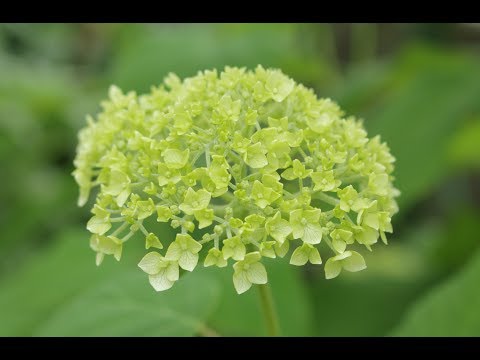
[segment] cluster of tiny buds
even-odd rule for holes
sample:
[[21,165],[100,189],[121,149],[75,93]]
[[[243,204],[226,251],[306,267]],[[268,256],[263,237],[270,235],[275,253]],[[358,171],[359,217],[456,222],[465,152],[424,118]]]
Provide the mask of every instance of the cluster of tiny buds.
[[[87,203],[92,188],[99,188],[87,228],[92,233],[90,245],[97,254],[97,265],[101,263],[105,255],[112,255],[119,261],[125,242],[140,233],[149,252],[137,264],[148,275],[151,285],[158,291],[170,289],[179,278],[180,270],[193,271],[200,260],[204,266],[226,267],[233,262],[233,283],[238,293],[246,292],[253,284],[267,283],[267,273],[261,259],[289,256],[291,265],[322,264],[322,257],[328,258],[324,267],[326,278],[335,278],[342,270],[359,271],[367,266],[358,249],[363,246],[370,250],[379,238],[387,242],[385,233],[392,233],[391,218],[398,210],[395,199],[400,193],[392,186],[394,157],[379,137],[368,138],[361,121],[345,116],[336,103],[326,98],[318,99],[313,91],[295,82],[278,70],[258,66],[254,71],[228,67],[223,72],[205,71],[182,81],[171,73],[161,86],[152,88],[150,93],[138,96],[135,92],[124,93],[113,85],[109,91],[109,100],[102,103],[103,110],[95,119],[87,116],[87,126],[80,131],[73,175],[80,188],[79,205]],[[152,219],[178,229],[175,238],[169,239],[148,230]]]

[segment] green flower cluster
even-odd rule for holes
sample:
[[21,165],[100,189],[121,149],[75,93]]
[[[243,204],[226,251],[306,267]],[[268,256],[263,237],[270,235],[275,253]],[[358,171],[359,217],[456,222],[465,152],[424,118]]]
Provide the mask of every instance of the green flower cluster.
[[[97,265],[108,254],[120,259],[124,243],[136,233],[143,234],[146,249],[155,249],[144,256],[138,265],[149,277],[151,285],[158,291],[169,289],[179,278],[179,268],[192,272],[201,258],[204,266],[226,267],[233,260],[233,283],[238,293],[246,292],[253,284],[267,283],[267,274],[261,258],[284,257],[292,247],[290,263],[294,265],[319,264],[326,258],[325,271],[327,279],[335,277],[343,270],[358,271],[366,267],[364,258],[354,249],[363,244],[368,250],[380,238],[386,243],[385,232],[392,232],[391,216],[399,210],[394,199],[400,193],[392,185],[393,157],[379,136],[369,139],[360,121],[345,116],[338,105],[329,99],[318,99],[313,91],[295,82],[278,70],[258,67],[253,71],[228,67],[223,72],[205,71],[183,81],[171,74],[148,94],[138,96],[133,91],[126,94],[113,85],[109,91],[109,100],[102,103],[103,110],[96,119],[88,117],[86,127],[80,131],[73,175],[80,187],[79,205],[85,205],[92,187],[100,187],[86,228],[92,233],[91,246],[97,253]],[[179,229],[175,239],[161,238],[146,229],[144,221],[151,217]]]

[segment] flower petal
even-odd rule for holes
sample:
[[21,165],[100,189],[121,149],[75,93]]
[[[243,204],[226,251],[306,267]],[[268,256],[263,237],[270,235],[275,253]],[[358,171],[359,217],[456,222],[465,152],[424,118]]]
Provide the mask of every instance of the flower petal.
[[341,263],[339,261],[335,261],[334,258],[331,258],[326,261],[325,268],[324,267],[326,279],[331,279],[336,277],[340,274],[342,267]]
[[198,254],[194,254],[187,251],[186,251],[181,254],[181,255],[178,261],[179,266],[184,269],[191,272],[196,266],[198,262]]
[[351,256],[347,258],[342,261],[342,265],[344,269],[351,272],[355,272],[360,271],[366,268],[366,264],[364,259],[362,255],[357,252],[353,251],[351,251]]
[[152,286],[157,292],[159,291],[163,291],[169,289],[173,286],[174,282],[174,281],[169,280],[166,275],[166,271],[164,270],[159,273],[155,275],[149,275],[149,281]]
[[162,269],[161,264],[164,259],[158,252],[149,252],[144,256],[138,264],[139,267],[145,272],[150,275],[158,274],[161,269]]
[[251,264],[246,272],[247,278],[251,283],[258,284],[263,284],[267,283],[268,277],[267,278],[267,273],[265,268],[264,265],[259,262]]
[[249,290],[252,284],[248,279],[245,272],[241,271],[242,272],[235,272],[233,276],[233,282],[236,290],[238,294],[241,294]]

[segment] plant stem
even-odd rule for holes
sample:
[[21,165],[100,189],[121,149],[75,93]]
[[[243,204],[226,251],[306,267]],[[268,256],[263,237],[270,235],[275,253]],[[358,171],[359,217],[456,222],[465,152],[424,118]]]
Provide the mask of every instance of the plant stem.
[[258,285],[262,311],[266,322],[268,334],[270,336],[279,336],[280,334],[279,324],[277,314],[275,308],[271,291],[269,284],[262,284]]
[[326,194],[322,192],[318,192],[313,195],[314,199],[315,198],[323,201],[334,206],[336,206],[340,201],[340,200],[336,198]]

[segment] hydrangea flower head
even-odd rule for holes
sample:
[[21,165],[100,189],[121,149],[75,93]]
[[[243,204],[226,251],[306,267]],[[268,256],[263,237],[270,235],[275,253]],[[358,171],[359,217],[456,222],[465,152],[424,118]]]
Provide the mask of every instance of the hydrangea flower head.
[[[317,98],[313,91],[294,81],[278,70],[258,66],[254,71],[228,67],[222,72],[204,71],[182,81],[171,73],[159,87],[153,87],[149,94],[124,93],[113,85],[109,91],[109,99],[102,103],[103,111],[95,118],[87,117],[87,126],[80,131],[73,175],[80,188],[79,206],[86,203],[93,188],[99,188],[87,227],[91,234],[91,247],[97,254],[97,264],[101,263],[104,255],[112,255],[119,261],[127,240],[142,238],[148,253],[139,261],[139,267],[148,275],[151,285],[158,291],[169,289],[179,278],[179,268],[191,272],[198,266],[233,267],[233,283],[238,293],[246,292],[253,284],[265,284],[268,278],[262,259],[289,256],[291,265],[301,266],[307,263],[318,265],[325,259],[326,278],[336,277],[342,270],[359,271],[367,266],[358,249],[360,244],[370,250],[380,237],[386,243],[386,233],[392,233],[391,218],[398,210],[395,198],[400,193],[392,186],[394,158],[378,136],[369,139],[361,121],[346,116],[337,104],[328,98]],[[145,222],[149,217],[168,224],[179,231],[174,239],[149,231]]]

